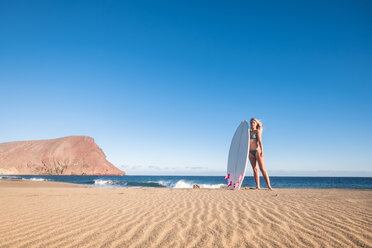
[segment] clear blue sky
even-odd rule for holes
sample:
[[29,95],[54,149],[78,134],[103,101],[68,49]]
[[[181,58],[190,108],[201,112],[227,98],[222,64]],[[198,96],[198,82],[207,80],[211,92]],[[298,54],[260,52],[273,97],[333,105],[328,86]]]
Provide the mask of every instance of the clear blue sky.
[[261,119],[264,125],[263,139],[267,169],[273,175],[285,174],[320,175],[372,175],[372,31],[372,1],[94,1],[26,1],[6,0],[0,3],[0,142],[54,138],[72,135],[87,135],[93,137],[112,163],[129,174],[224,175],[229,147],[234,132],[241,120],[253,117]]

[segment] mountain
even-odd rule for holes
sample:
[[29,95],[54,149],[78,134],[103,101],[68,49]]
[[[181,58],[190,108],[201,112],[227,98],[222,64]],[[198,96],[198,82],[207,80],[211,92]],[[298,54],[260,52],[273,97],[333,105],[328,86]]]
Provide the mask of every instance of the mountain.
[[22,141],[0,143],[0,174],[17,175],[125,175],[125,173],[117,168],[106,160],[106,156],[98,145],[95,143],[93,138],[85,136],[69,136],[61,138],[44,140]]

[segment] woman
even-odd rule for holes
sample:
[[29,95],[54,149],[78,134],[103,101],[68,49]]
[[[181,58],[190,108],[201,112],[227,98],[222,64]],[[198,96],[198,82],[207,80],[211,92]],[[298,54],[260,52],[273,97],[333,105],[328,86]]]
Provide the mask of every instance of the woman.
[[265,168],[264,161],[264,155],[262,141],[262,131],[263,127],[261,122],[254,118],[253,117],[250,121],[250,134],[249,159],[253,169],[256,186],[257,189],[260,189],[259,178],[259,174],[258,170],[257,163],[258,162],[259,167],[269,189],[272,190],[270,183],[269,177]]

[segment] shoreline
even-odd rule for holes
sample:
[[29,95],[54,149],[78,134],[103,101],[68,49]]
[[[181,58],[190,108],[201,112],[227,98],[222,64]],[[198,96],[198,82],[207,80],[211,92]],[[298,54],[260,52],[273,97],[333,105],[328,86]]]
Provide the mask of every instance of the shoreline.
[[[43,184],[38,185],[37,183],[51,183],[51,186],[54,182],[62,188],[64,184],[72,186],[86,187],[107,189],[114,188],[119,188],[128,189],[126,188],[135,189],[147,188],[152,189],[183,189],[200,190],[204,190],[208,189],[213,190],[228,190],[227,187],[222,186],[219,188],[179,188],[165,187],[167,186],[161,187],[139,186],[135,187],[115,186],[107,185],[83,184],[67,182],[61,182],[45,180],[37,180],[17,178],[0,178],[0,188],[1,186],[1,182],[31,182],[39,186]],[[277,187],[272,191],[283,189],[288,189],[311,190],[325,190],[329,189],[329,190],[333,189],[342,190],[368,190],[372,191],[372,188],[339,188],[335,187],[331,188],[309,188],[297,187],[299,188],[291,187]],[[243,187],[239,190],[257,190],[256,188],[252,187]],[[258,190],[269,190],[265,187],[262,187]],[[240,191],[238,190],[232,190],[235,191]]]
[[269,190],[244,189],[240,190],[214,189],[135,188],[104,188],[65,183],[43,181],[9,180],[0,180],[0,233],[0,247],[161,247],[310,247],[368,247],[372,242],[372,190],[356,189],[296,189],[292,188]]
[[62,188],[66,187],[71,188],[73,188],[78,187],[76,188],[85,187],[91,187],[87,185],[86,185],[64,182],[44,181],[40,181],[28,180],[20,179],[8,178],[10,179],[1,178],[0,181],[0,188],[3,187],[51,187],[55,188],[57,187]]

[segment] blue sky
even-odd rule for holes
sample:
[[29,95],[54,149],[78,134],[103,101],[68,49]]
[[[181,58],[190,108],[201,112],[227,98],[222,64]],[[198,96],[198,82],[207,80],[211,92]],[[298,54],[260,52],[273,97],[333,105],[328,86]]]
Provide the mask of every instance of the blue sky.
[[72,135],[87,135],[93,137],[112,163],[129,174],[224,175],[229,147],[234,132],[241,120],[253,117],[261,119],[264,125],[263,141],[267,168],[272,175],[345,175],[372,176],[372,113],[370,109],[372,105],[372,3],[368,1],[127,1],[0,1],[0,142],[54,138]]

